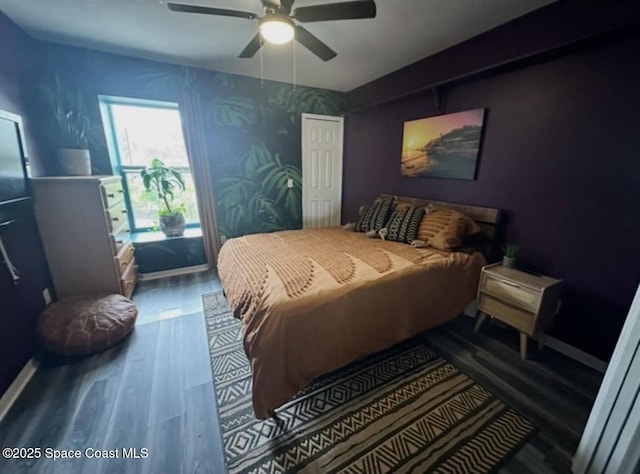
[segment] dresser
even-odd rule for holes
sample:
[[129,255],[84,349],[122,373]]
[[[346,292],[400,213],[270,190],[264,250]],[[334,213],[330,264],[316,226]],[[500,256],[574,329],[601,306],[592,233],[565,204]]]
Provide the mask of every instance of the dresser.
[[528,337],[536,338],[541,348],[543,343],[544,331],[550,328],[553,323],[559,299],[562,281],[548,276],[528,273],[511,268],[504,267],[499,263],[483,267],[478,288],[477,302],[479,313],[474,330],[478,330],[488,315],[493,317],[520,331],[520,344],[521,360],[526,359]]
[[132,295],[136,282],[136,266],[121,178],[114,176],[82,176],[78,177],[53,177],[37,178],[32,180],[36,216],[57,297],[62,298],[73,295],[104,293],[119,293],[127,297]]

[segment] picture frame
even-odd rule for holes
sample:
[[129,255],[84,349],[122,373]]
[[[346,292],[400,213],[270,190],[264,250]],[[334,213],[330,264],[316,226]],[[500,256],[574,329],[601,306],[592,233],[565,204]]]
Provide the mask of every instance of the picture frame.
[[406,177],[475,180],[477,167],[483,133],[483,129],[486,112],[485,107],[471,110],[424,118],[404,122],[401,161],[401,174]]

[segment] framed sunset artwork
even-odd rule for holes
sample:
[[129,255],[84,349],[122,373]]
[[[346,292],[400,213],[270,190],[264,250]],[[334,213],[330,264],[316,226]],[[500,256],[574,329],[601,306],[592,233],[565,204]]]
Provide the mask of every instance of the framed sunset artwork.
[[404,122],[401,162],[401,172],[404,177],[427,177],[471,180],[475,179],[485,113],[485,108],[466,111]]

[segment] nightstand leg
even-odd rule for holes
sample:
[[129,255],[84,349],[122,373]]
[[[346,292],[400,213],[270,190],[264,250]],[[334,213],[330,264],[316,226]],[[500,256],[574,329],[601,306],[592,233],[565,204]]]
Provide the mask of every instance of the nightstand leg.
[[477,320],[474,327],[474,332],[477,332],[482,324],[485,320],[487,316],[485,313],[481,312],[479,312],[477,316]]
[[520,352],[521,360],[526,360],[527,350],[527,343],[528,339],[527,334],[521,332],[520,335]]

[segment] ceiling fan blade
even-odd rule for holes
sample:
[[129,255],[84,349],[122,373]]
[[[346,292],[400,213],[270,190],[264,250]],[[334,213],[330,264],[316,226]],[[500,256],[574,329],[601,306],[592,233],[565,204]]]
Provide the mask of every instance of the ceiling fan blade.
[[330,48],[314,35],[304,28],[300,26],[296,26],[296,40],[325,62],[335,57],[338,54]]
[[255,13],[223,9],[209,7],[172,3],[168,3],[168,8],[175,12],[179,12],[203,14],[234,17],[241,18],[252,19],[259,18]]
[[281,0],[281,11],[282,11],[287,15],[291,14],[292,5],[293,7],[294,0]]
[[332,20],[375,18],[377,11],[375,2],[372,0],[360,0],[358,1],[353,1],[296,8],[292,16],[300,22],[312,22]]
[[261,42],[260,33],[257,33],[251,41],[247,45],[240,54],[238,58],[250,58],[254,56],[261,46]]

